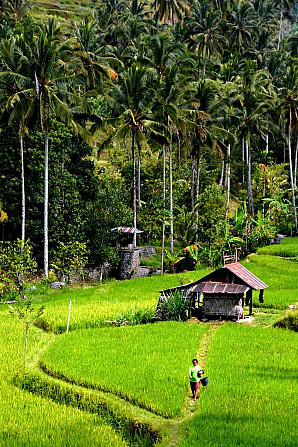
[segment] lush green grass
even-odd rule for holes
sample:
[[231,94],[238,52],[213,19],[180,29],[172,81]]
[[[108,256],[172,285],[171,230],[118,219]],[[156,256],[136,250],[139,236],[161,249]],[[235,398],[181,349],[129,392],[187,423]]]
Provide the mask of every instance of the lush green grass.
[[286,309],[291,304],[295,303],[297,300],[297,289],[298,267],[297,263],[274,256],[264,255],[250,255],[250,263],[244,263],[245,267],[267,284],[269,288],[265,289],[264,303],[260,304],[258,301],[258,293],[254,291],[253,298],[253,305],[256,307],[265,307],[277,309]]
[[[18,446],[47,447],[51,445],[59,447],[70,446],[86,446],[94,445],[123,447],[127,445],[117,433],[96,415],[92,415],[64,405],[59,405],[52,402],[30,394],[15,387],[12,383],[13,376],[22,369],[24,346],[24,335],[23,328],[6,313],[1,313],[0,318],[0,400],[1,404],[0,419],[0,446]],[[34,340],[41,332],[33,328],[30,343],[30,356],[34,350]]]
[[200,340],[208,326],[194,324],[174,322],[167,322],[144,326],[95,329],[78,331],[60,336],[49,348],[43,356],[41,361],[42,367],[55,376],[64,378],[69,381],[87,387],[102,389],[116,394],[153,412],[168,417],[172,417],[180,413],[188,386],[188,367],[200,344]]
[[[71,332],[60,337],[62,341],[73,340],[71,346],[61,347],[61,360],[67,364],[67,368],[61,372],[68,376],[73,373],[76,381],[100,387],[104,378],[104,387],[154,411],[170,416],[179,413],[188,384],[186,372],[190,358],[199,347],[202,326],[194,326],[199,333],[194,346],[188,325],[177,323],[177,328],[161,347],[160,343],[171,330],[162,330],[160,334],[153,332],[167,326],[160,323],[138,327],[91,329],[76,332],[75,329],[102,326],[105,320],[110,320],[133,309],[155,309],[161,289],[197,280],[207,274],[207,270],[180,275],[146,278],[120,282],[111,282],[95,287],[61,291],[31,292],[37,306],[45,305],[44,325],[57,332],[66,330],[69,299],[72,299]],[[218,332],[212,342],[206,369],[210,382],[209,387],[204,388],[195,418],[182,435],[181,447],[198,444],[210,446],[237,445],[268,446],[294,446],[297,438],[294,413],[296,386],[293,377],[293,368],[297,366],[297,356],[295,350],[297,333],[287,330],[225,324]],[[12,377],[22,368],[24,337],[19,324],[9,316],[7,305],[0,305],[0,446],[87,445],[126,445],[121,436],[100,417],[30,394],[13,386]],[[270,307],[280,312],[291,304],[297,301],[298,264],[275,256],[255,255],[244,265],[267,284],[260,323],[271,324],[279,317],[278,313],[271,315]],[[89,346],[97,367],[93,374],[88,374],[87,362],[79,375],[73,365],[73,372],[69,366],[74,363],[75,356]],[[119,345],[121,364],[126,365],[125,375],[120,390],[107,374],[115,358],[119,358]],[[39,345],[48,341],[48,335],[32,327],[29,346],[29,361]],[[138,383],[138,370],[128,369],[134,365],[138,368],[144,364],[148,365],[142,382]],[[163,368],[170,364],[168,371],[175,373],[166,381],[164,377]],[[254,291],[254,306],[259,307],[258,294]],[[173,396],[167,398],[163,393],[171,391],[173,386]],[[103,367],[96,360],[101,355],[103,360]],[[154,385],[161,386],[158,390],[153,393]],[[159,346],[159,356],[153,353]],[[275,247],[280,249],[286,241]],[[68,357],[68,350],[74,356]],[[40,387],[44,379],[40,377]],[[55,388],[48,384],[54,393]],[[95,339],[91,334],[97,334]],[[145,347],[142,351],[142,341]]]
[[188,272],[177,275],[169,275],[140,278],[124,281],[114,281],[94,287],[71,290],[68,289],[42,296],[33,295],[36,300],[40,300],[45,306],[45,312],[41,320],[43,327],[52,330],[57,333],[66,331],[69,303],[70,298],[72,301],[70,330],[103,326],[106,320],[113,320],[126,313],[142,309],[155,311],[159,296],[159,291],[166,288],[194,281],[207,274],[207,269],[194,272]]
[[280,244],[275,244],[263,247],[258,249],[258,254],[267,255],[279,256],[284,257],[297,257],[298,255],[298,237],[294,238],[286,238],[282,240]]
[[297,426],[296,422],[298,386],[295,373],[298,367],[297,344],[297,335],[293,332],[276,329],[253,328],[242,325],[225,324],[216,333],[210,349],[206,368],[210,384],[203,392],[201,397],[198,411],[192,421],[184,426],[180,447],[187,447],[197,445],[214,447],[230,446],[281,447],[297,445]]
[[[97,286],[86,288],[71,290],[52,291],[44,295],[32,295],[36,300],[40,300],[45,306],[45,312],[40,321],[41,326],[57,333],[65,332],[67,323],[69,303],[70,298],[72,302],[70,325],[70,330],[104,326],[106,320],[114,320],[125,314],[141,310],[148,310],[152,313],[156,310],[160,290],[182,284],[192,282],[206,275],[211,270],[203,269],[202,270],[175,275],[154,276],[123,281],[113,281]],[[258,302],[258,293],[254,291],[253,298],[254,307],[284,309],[297,300],[297,288],[298,264],[288,260],[280,259],[276,260],[274,256],[255,255],[250,257],[250,262],[243,264],[269,286],[265,291],[265,301],[263,305]],[[40,306],[40,301],[36,302]]]

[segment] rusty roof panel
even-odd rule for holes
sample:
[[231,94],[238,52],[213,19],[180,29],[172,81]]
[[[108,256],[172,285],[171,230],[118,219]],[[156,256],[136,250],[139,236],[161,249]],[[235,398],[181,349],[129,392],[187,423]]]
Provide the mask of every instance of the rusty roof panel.
[[138,233],[136,234],[142,233],[144,232],[133,227],[116,227],[111,229],[112,232],[127,233],[132,233],[130,234]]
[[233,273],[241,279],[248,285],[255,290],[258,290],[267,288],[268,286],[243,266],[239,263],[234,263],[232,264],[228,264],[223,267],[227,269]]
[[200,292],[212,294],[242,294],[247,292],[249,288],[248,286],[239,284],[228,284],[212,282],[201,282],[194,287],[192,291],[195,292]]
[[226,288],[226,284],[222,283],[218,283],[216,286],[216,293],[224,293]]

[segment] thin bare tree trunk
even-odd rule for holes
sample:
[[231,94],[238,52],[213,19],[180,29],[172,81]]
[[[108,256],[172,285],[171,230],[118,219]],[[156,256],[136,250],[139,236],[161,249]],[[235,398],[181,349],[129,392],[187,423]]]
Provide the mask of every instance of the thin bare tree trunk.
[[248,211],[250,214],[254,214],[254,208],[252,191],[251,176],[251,155],[249,146],[248,139],[246,139],[246,144],[247,164],[247,173],[248,193]]
[[138,207],[141,207],[141,150],[140,145],[138,140],[137,139],[138,157],[138,184],[137,188],[138,192],[138,200],[137,198]]
[[282,29],[283,13],[283,2],[281,2],[280,9],[281,7],[280,11],[280,15],[279,28],[278,36],[277,47],[277,52],[280,48],[280,43],[282,35]]
[[169,149],[169,186],[170,206],[170,253],[173,254],[173,250],[174,242],[173,237],[174,239],[173,222],[173,199],[172,180],[173,182],[172,175],[172,137],[170,142]]
[[298,177],[298,137],[296,141],[295,157],[294,174],[294,183],[295,187],[297,187]]
[[49,186],[48,181],[48,174],[49,152],[48,150],[49,146],[49,142],[48,127],[46,124],[45,129],[45,155],[44,178],[44,274],[47,279],[48,275],[48,199],[49,201],[48,194],[48,190]]
[[[136,173],[135,154],[135,132],[136,131],[132,130],[132,154],[133,174],[133,227],[137,229],[137,209],[136,205],[137,201],[136,196]],[[135,249],[136,245],[136,233],[134,233],[133,240],[133,246]]]
[[197,202],[199,197],[200,191],[200,171],[201,167],[200,160],[200,150],[197,156],[196,176],[196,180],[195,193],[196,202]]
[[227,153],[226,172],[225,183],[227,198],[226,205],[226,209],[225,216],[227,219],[229,209],[230,193],[230,163],[231,149],[231,145],[229,142],[227,149]]
[[290,112],[288,130],[288,142],[289,162],[289,168],[290,178],[292,197],[293,214],[294,218],[295,230],[297,233],[297,216],[296,209],[295,196],[294,183],[293,176],[292,157],[291,142],[292,114],[291,109]]
[[195,159],[194,155],[192,159],[191,174],[191,211],[195,210],[194,209],[195,203]]
[[178,161],[178,165],[180,165],[181,157],[181,145],[179,132],[180,131],[176,130],[177,143],[177,147]]
[[[163,208],[165,211],[166,188],[166,162],[165,147],[163,144]],[[162,231],[162,243],[161,262],[161,274],[165,273],[164,272],[164,255],[165,235],[165,217],[163,214]]]
[[224,157],[222,157],[221,170],[221,174],[219,182],[219,186],[223,186],[224,177],[225,163]]
[[26,212],[25,201],[25,184],[24,163],[24,155],[23,136],[21,132],[20,135],[20,149],[21,169],[21,196],[22,206],[21,227],[21,238],[24,242],[25,238],[25,216]]
[[242,180],[243,184],[245,182],[244,165],[246,163],[245,156],[245,140],[243,136],[242,141],[242,157],[243,167]]

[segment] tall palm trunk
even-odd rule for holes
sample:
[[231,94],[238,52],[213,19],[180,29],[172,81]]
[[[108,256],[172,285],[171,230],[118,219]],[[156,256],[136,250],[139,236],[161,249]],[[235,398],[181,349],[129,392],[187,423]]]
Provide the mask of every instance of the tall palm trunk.
[[[133,174],[133,227],[137,229],[137,210],[136,203],[137,205],[136,190],[136,173],[135,154],[135,131],[133,128],[132,133],[132,154]],[[136,247],[136,233],[134,233],[133,240],[133,247]]]
[[141,150],[139,142],[137,138],[138,159],[138,163],[137,178],[137,202],[139,209],[141,206]]
[[48,152],[49,144],[49,131],[47,123],[45,126],[45,151],[44,174],[44,274],[47,279],[48,275],[48,199],[49,201],[48,194],[48,189],[49,185],[48,185],[49,151]]
[[195,161],[195,157],[194,155],[192,159],[191,174],[191,211],[195,210],[194,209],[195,203],[195,167],[196,163]]
[[283,13],[283,2],[281,2],[280,9],[280,13],[279,30],[278,35],[277,48],[277,52],[280,48],[280,43],[282,35],[282,29]]
[[242,173],[242,180],[243,184],[245,182],[244,165],[246,163],[245,156],[245,139],[243,136],[242,141],[242,160],[243,164]]
[[195,197],[197,203],[199,197],[200,191],[200,172],[201,168],[200,157],[200,148],[198,151],[197,158],[196,163],[197,161],[196,168],[196,176],[195,193]]
[[173,199],[172,180],[173,182],[172,175],[172,134],[170,138],[169,151],[169,190],[170,210],[170,253],[173,254],[174,240],[173,241],[174,236],[173,225]]
[[21,131],[20,132],[20,150],[21,170],[21,200],[22,204],[21,225],[21,238],[24,242],[25,238],[25,215],[26,211],[25,200],[25,184],[24,163],[24,152],[23,139],[23,135]]
[[292,112],[290,108],[289,118],[288,133],[288,142],[289,162],[289,168],[290,178],[292,197],[293,214],[294,218],[295,230],[297,232],[297,217],[296,208],[295,197],[294,182],[293,177],[292,156],[291,144],[292,124]]
[[226,207],[225,218],[227,218],[229,209],[230,193],[230,175],[231,169],[230,165],[231,153],[231,145],[229,142],[227,149],[227,155],[226,170],[225,181],[226,195],[227,193]]
[[[163,144],[163,209],[165,209],[166,189],[166,162],[165,147]],[[164,270],[164,255],[165,235],[165,217],[163,214],[162,229],[162,243],[161,262],[161,274],[163,274]]]
[[296,143],[295,156],[294,175],[294,183],[295,187],[297,187],[298,177],[298,139],[297,137]]
[[225,159],[226,158],[222,157],[221,169],[221,173],[219,181],[219,186],[223,186],[224,179],[225,165]]
[[246,138],[245,145],[246,145],[247,163],[247,173],[248,193],[248,211],[250,214],[254,214],[254,208],[252,191],[251,176],[251,154],[249,146],[248,138]]

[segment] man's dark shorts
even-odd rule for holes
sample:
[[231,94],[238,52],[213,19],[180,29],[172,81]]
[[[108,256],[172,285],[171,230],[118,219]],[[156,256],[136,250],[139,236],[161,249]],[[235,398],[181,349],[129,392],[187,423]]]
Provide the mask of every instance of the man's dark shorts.
[[190,382],[191,391],[194,392],[198,390],[199,384],[201,382],[197,381],[199,382]]

